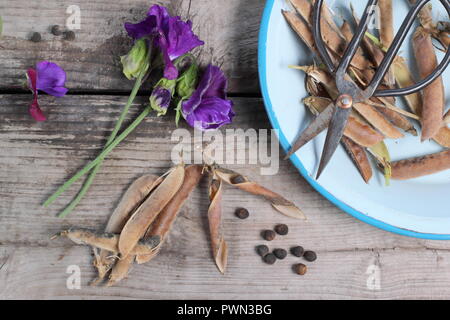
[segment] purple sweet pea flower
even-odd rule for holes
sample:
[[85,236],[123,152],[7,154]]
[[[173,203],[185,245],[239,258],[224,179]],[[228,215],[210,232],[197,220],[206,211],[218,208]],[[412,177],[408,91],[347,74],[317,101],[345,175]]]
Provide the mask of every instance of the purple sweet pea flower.
[[165,64],[164,76],[170,80],[175,80],[178,76],[178,71],[172,61],[187,53],[193,49],[204,44],[192,31],[192,23],[189,21],[185,22],[178,16],[173,17],[169,15],[166,7],[155,5],[149,9],[146,19],[136,24],[125,23],[125,28],[130,36],[137,39],[147,36],[154,36],[154,43],[161,51]]
[[33,101],[29,108],[30,115],[37,121],[45,121],[46,118],[39,106],[38,99],[38,89],[50,95],[58,97],[64,96],[68,90],[64,87],[66,79],[66,74],[64,70],[56,64],[46,61],[42,61],[37,64],[35,69],[31,68],[27,70],[28,85],[33,94]]
[[221,70],[215,66],[209,65],[206,70],[197,88],[189,99],[182,103],[181,112],[188,124],[200,130],[216,129],[224,125],[231,123],[235,114],[232,109],[233,105],[232,101],[226,98],[227,79]]

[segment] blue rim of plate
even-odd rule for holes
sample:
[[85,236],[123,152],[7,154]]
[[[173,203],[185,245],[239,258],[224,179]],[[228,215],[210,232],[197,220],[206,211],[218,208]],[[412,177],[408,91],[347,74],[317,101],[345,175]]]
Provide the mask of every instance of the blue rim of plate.
[[[376,219],[370,217],[363,213],[358,211],[336,198],[313,179],[310,176],[300,160],[296,155],[292,155],[291,161],[301,174],[311,186],[331,202],[339,208],[354,217],[366,223],[381,229],[387,231],[401,235],[417,238],[433,240],[450,240],[450,234],[435,234],[421,233],[393,226]],[[267,0],[263,14],[259,33],[258,48],[258,66],[260,85],[264,102],[272,127],[278,130],[278,138],[283,149],[286,153],[290,149],[290,145],[279,125],[277,118],[273,111],[272,104],[268,93],[266,71],[266,44],[270,18],[275,1],[282,1],[280,0]]]

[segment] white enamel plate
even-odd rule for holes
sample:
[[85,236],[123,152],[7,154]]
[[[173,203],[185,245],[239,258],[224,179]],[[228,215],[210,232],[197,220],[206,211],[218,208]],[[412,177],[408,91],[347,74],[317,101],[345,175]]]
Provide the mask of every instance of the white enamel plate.
[[[385,186],[383,176],[377,172],[368,185],[364,182],[343,148],[339,148],[318,182],[314,179],[325,137],[324,133],[294,155],[291,160],[307,181],[324,196],[336,205],[354,217],[385,230],[408,236],[431,239],[450,239],[450,204],[446,201],[450,196],[450,170],[426,177],[407,181],[392,181],[390,186]],[[273,127],[278,129],[280,143],[285,151],[290,149],[291,144],[312,118],[301,101],[307,95],[302,72],[288,68],[289,65],[301,65],[312,64],[313,56],[284,20],[281,10],[292,10],[285,0],[267,0],[261,26],[259,44],[259,68],[261,87],[267,111]],[[420,138],[406,134],[406,138],[399,140],[388,140],[387,144],[393,161],[415,156],[419,156],[439,151],[443,149],[434,142],[421,143]],[[406,0],[393,0],[396,28],[400,26],[409,9]],[[346,0],[327,1],[336,16],[347,16],[350,1]],[[406,40],[400,54],[410,60],[411,42]],[[367,1],[353,1],[356,10],[361,16]],[[436,10],[438,20],[448,20],[443,10]],[[448,85],[450,78],[450,69],[444,73],[444,83]],[[433,4],[435,9],[443,7],[435,0]]]

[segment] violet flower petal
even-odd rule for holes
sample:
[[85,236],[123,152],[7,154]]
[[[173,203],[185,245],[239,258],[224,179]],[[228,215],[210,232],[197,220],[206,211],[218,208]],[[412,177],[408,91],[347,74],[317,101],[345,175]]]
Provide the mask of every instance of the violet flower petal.
[[196,108],[195,112],[193,112],[186,117],[186,121],[187,121],[189,125],[200,130],[205,130],[216,129],[224,125],[231,123],[233,118],[235,114],[232,109],[233,103],[229,100],[224,100],[217,97],[210,97],[203,100],[201,104]]
[[147,16],[154,16],[156,20],[156,26],[160,27],[165,24],[167,20],[170,16],[168,11],[166,7],[157,5],[153,5],[147,12]]
[[64,70],[56,64],[46,61],[41,61],[36,66],[36,89],[41,90],[51,95],[58,97],[62,97],[67,93],[68,89],[64,87],[66,79],[66,74]]
[[167,50],[171,60],[175,60],[195,48],[204,44],[194,33],[192,29],[192,25],[191,21],[184,22],[178,17],[170,17],[168,21],[168,25],[163,28],[164,33],[167,40],[168,44]]
[[124,26],[129,36],[137,40],[150,34],[155,33],[157,25],[157,20],[155,16],[148,16],[147,18],[140,22],[135,24],[129,23],[125,23]]
[[209,65],[206,69],[202,77],[196,90],[188,101],[184,104],[182,110],[186,115],[194,111],[204,98],[217,96],[222,99],[226,99],[227,80],[223,72],[217,66]]

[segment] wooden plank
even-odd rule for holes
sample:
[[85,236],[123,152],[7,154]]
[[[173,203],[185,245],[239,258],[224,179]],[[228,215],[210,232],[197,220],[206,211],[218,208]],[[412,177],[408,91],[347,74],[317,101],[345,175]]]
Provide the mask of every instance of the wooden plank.
[[[210,256],[206,216],[207,204],[207,181],[202,182],[183,209],[161,256],[147,265],[135,267],[130,279],[111,289],[95,289],[83,287],[81,291],[68,291],[65,286],[67,265],[76,264],[81,266],[84,286],[93,276],[89,251],[62,239],[50,241],[51,235],[69,226],[102,229],[122,193],[134,178],[145,173],[162,174],[170,165],[170,152],[177,141],[169,142],[174,127],[172,114],[160,118],[151,116],[107,159],[90,192],[72,215],[65,219],[59,219],[54,216],[75,194],[77,188],[72,188],[47,210],[39,205],[66,179],[98,153],[127,97],[93,96],[70,96],[60,99],[42,95],[41,103],[50,120],[43,123],[35,123],[26,112],[31,95],[0,95],[0,255],[0,277],[0,297],[15,298],[75,297],[180,298],[218,298],[229,299],[256,298],[393,298],[450,297],[448,286],[449,242],[420,240],[393,235],[360,222],[336,208],[311,188],[288,161],[280,161],[280,172],[275,176],[261,176],[257,166],[237,164],[229,166],[272,188],[298,204],[308,214],[309,222],[295,221],[278,214],[263,200],[226,186],[223,207],[224,216],[223,227],[230,249],[229,269],[225,277],[219,275]],[[289,235],[270,244],[274,247],[288,247],[299,244],[317,251],[319,258],[306,277],[300,278],[292,273],[289,266],[297,261],[291,257],[273,267],[260,264],[259,259],[253,252],[255,246],[262,243],[259,233],[277,223],[287,223],[291,230]],[[261,99],[235,98],[236,116],[233,128],[270,128]],[[366,288],[367,269],[371,263],[379,264],[382,272],[382,290],[374,292]],[[250,209],[251,217],[243,222],[234,217],[233,211],[240,206]],[[142,96],[132,108],[128,123],[148,101]],[[279,276],[273,277],[273,270],[279,270]]]
[[[69,15],[65,10],[75,2],[67,0],[30,1],[24,0],[0,0],[0,10],[4,23],[4,35],[0,41],[0,67],[2,74],[0,81],[0,88],[16,88],[25,80],[25,71],[39,61],[48,60],[58,63],[67,71],[68,76],[67,87],[72,90],[90,90],[97,89],[117,91],[129,90],[133,84],[122,75],[119,57],[129,50],[131,42],[122,26],[125,21],[136,22],[142,20],[151,4],[144,0],[120,0],[100,1],[80,0],[75,3],[80,7],[81,19],[80,29],[76,31],[76,40],[71,42],[52,35],[49,30],[55,24],[64,26]],[[174,14],[193,19],[195,30],[207,44],[200,50],[203,64],[213,62],[222,65],[230,79],[230,92],[258,92],[256,49],[258,28],[263,2],[256,0],[242,2],[237,0],[220,1],[216,0],[178,0],[172,1],[164,0],[157,3],[167,5]],[[37,44],[28,40],[33,32],[41,33],[43,40]]]
[[[230,240],[231,257],[227,273],[223,275],[219,274],[211,260],[209,247],[205,241],[194,242],[195,247],[184,245],[185,252],[180,253],[179,249],[187,239],[192,244],[192,236],[173,234],[159,256],[146,265],[134,266],[128,279],[123,280],[118,286],[109,288],[101,287],[90,287],[89,283],[95,275],[91,262],[91,254],[88,248],[68,244],[61,247],[44,247],[0,246],[0,261],[4,261],[0,273],[0,299],[194,299],[220,299],[231,300],[254,299],[439,299],[448,299],[450,295],[450,255],[449,251],[413,250],[388,250],[378,251],[368,250],[356,251],[318,252],[320,258],[314,263],[310,263],[308,273],[303,277],[293,274],[291,267],[297,261],[294,257],[289,257],[273,266],[264,265],[251,248],[259,241],[241,242]],[[66,283],[70,275],[66,272],[74,266],[80,269],[81,289],[68,289]],[[369,289],[377,287],[367,285],[371,275],[366,272],[375,266],[380,277],[379,290]],[[184,217],[178,220],[186,223],[188,219]]]

